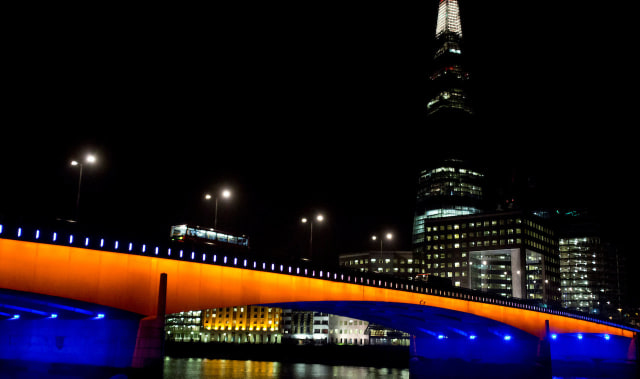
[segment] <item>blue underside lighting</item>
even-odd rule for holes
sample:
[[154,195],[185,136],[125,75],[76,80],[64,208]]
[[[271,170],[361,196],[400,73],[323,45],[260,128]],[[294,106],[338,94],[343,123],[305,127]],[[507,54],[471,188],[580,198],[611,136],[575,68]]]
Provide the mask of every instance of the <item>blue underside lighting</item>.
[[609,334],[605,334],[604,336],[605,340],[610,340],[610,335]]
[[475,335],[470,335],[469,338],[470,340],[474,340],[478,337]]
[[503,337],[505,341],[510,341],[512,337],[510,335],[506,335]]
[[441,340],[445,338],[445,336],[443,335],[438,335],[438,337],[437,338]]
[[551,338],[554,340],[558,339],[557,338],[557,334],[551,334]]
[[[0,304],[0,308],[1,307],[8,309],[11,309],[19,311],[26,312],[43,316],[50,316],[50,314],[48,313],[33,309],[24,307],[6,304]],[[15,320],[15,315],[14,318]]]
[[583,336],[582,334],[579,334],[577,335],[578,339],[582,340]]

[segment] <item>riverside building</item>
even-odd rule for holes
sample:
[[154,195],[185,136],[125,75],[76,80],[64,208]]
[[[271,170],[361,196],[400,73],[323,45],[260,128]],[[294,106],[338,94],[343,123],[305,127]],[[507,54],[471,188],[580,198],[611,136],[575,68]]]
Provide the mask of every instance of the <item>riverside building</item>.
[[282,309],[262,306],[235,306],[231,307],[207,309],[202,311],[202,342],[258,343],[280,343],[283,334],[282,323]]
[[360,345],[369,345],[369,322],[342,316],[333,315],[329,317],[329,342],[333,344]]
[[329,335],[329,319],[332,316],[326,313],[310,311],[303,311],[288,309],[283,309],[283,340],[289,343],[322,345],[330,342]]

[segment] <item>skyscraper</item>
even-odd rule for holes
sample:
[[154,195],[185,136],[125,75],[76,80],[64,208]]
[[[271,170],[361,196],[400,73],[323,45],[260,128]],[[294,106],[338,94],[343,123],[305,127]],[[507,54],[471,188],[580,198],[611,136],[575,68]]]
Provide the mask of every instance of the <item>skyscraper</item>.
[[462,37],[462,31],[459,8],[457,0],[439,0],[439,6],[435,36],[436,42],[434,56],[434,65],[430,76],[431,88],[426,106],[428,117],[463,117],[473,114],[466,88],[469,75],[463,68]]
[[447,159],[439,166],[421,171],[418,181],[418,189],[416,201],[416,209],[414,218],[413,239],[414,245],[422,243],[424,234],[424,221],[429,219],[477,214],[482,212],[483,188],[484,175],[479,171],[472,169],[461,160],[453,159]]
[[[509,297],[515,297],[543,303],[558,303],[560,299],[558,245],[554,230],[541,219],[522,211],[513,210],[485,213],[485,171],[472,168],[468,163],[455,159],[449,159],[421,172],[419,177],[413,231],[413,258],[415,279],[422,279],[434,277],[451,281],[451,285]],[[427,102],[427,128],[441,146],[445,146],[449,152],[458,150],[456,155],[470,156],[470,146],[478,146],[478,141],[473,139],[474,118],[468,95],[468,74],[463,67],[462,30],[458,0],[439,0],[433,68],[430,77],[430,96]],[[453,131],[444,138],[438,139],[438,130]],[[474,153],[475,157],[482,158],[483,153]]]

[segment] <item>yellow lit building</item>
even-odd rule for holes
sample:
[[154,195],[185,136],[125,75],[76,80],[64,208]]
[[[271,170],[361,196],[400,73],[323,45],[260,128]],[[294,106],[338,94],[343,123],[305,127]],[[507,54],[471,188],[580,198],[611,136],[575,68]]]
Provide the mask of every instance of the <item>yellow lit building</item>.
[[202,333],[202,342],[208,342],[258,343],[280,343],[282,335],[282,309],[259,306],[235,306],[223,308],[207,309],[202,312],[202,320],[203,324]]

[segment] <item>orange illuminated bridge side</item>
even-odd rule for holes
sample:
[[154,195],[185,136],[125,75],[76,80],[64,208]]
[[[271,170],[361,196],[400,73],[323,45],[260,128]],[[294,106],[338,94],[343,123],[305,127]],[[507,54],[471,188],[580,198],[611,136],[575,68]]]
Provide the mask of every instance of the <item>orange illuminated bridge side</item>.
[[545,335],[545,320],[549,320],[554,333],[603,333],[633,338],[633,332],[624,328],[556,314],[543,313],[532,310],[406,291],[271,272],[155,257],[151,255],[138,255],[0,238],[0,288],[50,295],[98,304],[151,316],[156,310],[160,273],[168,273],[166,313],[231,306],[241,304],[274,304],[308,302],[368,302],[406,304],[431,307],[478,316],[514,327],[541,338]]

